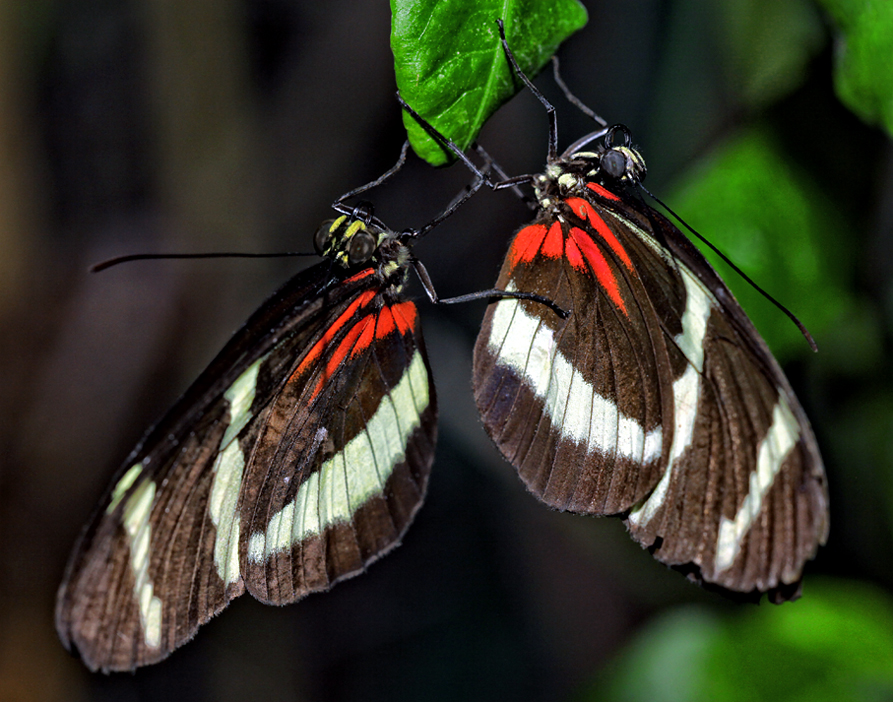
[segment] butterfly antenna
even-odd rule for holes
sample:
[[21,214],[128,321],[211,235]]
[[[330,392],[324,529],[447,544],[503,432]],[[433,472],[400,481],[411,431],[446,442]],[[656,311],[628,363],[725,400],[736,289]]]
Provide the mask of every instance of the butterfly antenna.
[[92,265],[89,269],[93,274],[124,263],[142,260],[200,259],[225,258],[268,258],[316,256],[316,253],[298,252],[263,253],[228,252],[214,252],[210,253],[161,253],[153,254],[149,253],[126,255],[112,258]]
[[818,351],[817,345],[808,329],[792,312],[755,282],[723,253],[720,249],[694,229],[673,210],[640,183],[637,186],[668,212],[689,231],[712,250],[743,279],[765,298],[774,305],[790,319],[798,328],[814,352]]
[[554,79],[568,101],[602,127],[607,127],[608,123],[574,95],[563,80],[560,74],[560,67],[559,60],[557,56],[552,57]]
[[496,19],[501,41],[505,55],[515,73],[546,110],[549,122],[549,138],[547,156],[547,162],[552,163],[558,156],[557,144],[558,140],[558,129],[556,109],[536,87],[520,68],[508,44],[505,31],[503,19]]

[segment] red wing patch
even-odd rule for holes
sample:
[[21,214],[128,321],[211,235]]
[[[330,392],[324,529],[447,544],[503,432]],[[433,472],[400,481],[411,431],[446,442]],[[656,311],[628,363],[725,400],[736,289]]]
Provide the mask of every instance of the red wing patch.
[[618,281],[607,260],[588,234],[580,228],[571,227],[568,242],[568,250],[572,243],[586,260],[589,266],[594,273],[599,283],[617,307],[628,317],[628,313],[625,304],[620,294]]
[[[359,318],[347,332],[327,361],[325,369],[313,391],[308,398],[308,403],[316,398],[323,386],[349,357],[353,358],[367,351],[376,338],[381,339],[397,331],[402,336],[414,331],[417,315],[414,303],[406,301],[392,306],[384,306],[378,311]],[[342,314],[324,335],[322,341],[329,341],[345,326],[349,319],[347,315],[366,305],[375,295],[375,291],[371,290],[364,293]],[[292,378],[298,377],[319,354],[312,357],[308,354]],[[311,353],[317,349],[318,341]]]
[[[393,332],[396,328],[396,322],[391,308],[386,306],[379,311],[376,324],[373,330],[375,338],[383,338]],[[371,339],[371,335],[369,339],[365,344],[367,347]]]
[[393,315],[398,330],[401,334],[406,335],[415,329],[417,317],[417,309],[414,303],[409,301],[405,301],[394,305],[390,309]]
[[633,271],[633,266],[631,260],[628,254],[606,223],[596,212],[590,203],[581,198],[568,198],[566,201],[571,208],[581,219],[588,220],[602,238],[626,266],[628,270]]
[[566,241],[565,250],[566,256],[568,261],[573,267],[581,272],[586,272],[586,262],[579,248],[572,237]]
[[617,202],[621,201],[621,198],[607,190],[602,186],[597,183],[590,182],[585,186],[587,187],[601,197]]
[[352,276],[344,280],[345,283],[354,283],[367,277],[374,274],[374,268],[365,268]]
[[[359,295],[329,327],[322,336],[307,353],[290,378],[289,383],[302,376],[306,371],[318,358],[349,320],[356,314],[357,310],[368,305],[377,293],[373,288]],[[361,278],[366,276],[359,274],[353,278]]]
[[560,259],[564,252],[564,236],[561,223],[556,220],[551,226],[541,248],[540,253],[547,258]]
[[512,242],[510,250],[508,254],[508,261],[513,268],[520,263],[529,263],[537,254],[541,247],[547,231],[546,226],[541,224],[533,224],[519,230]]

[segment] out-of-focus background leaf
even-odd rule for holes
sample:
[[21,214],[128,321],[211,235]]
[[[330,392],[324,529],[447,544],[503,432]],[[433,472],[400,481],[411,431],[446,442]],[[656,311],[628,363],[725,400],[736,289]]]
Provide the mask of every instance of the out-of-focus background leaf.
[[810,60],[820,51],[826,39],[819,11],[811,0],[730,0],[715,5],[713,11],[717,13],[716,25],[723,45],[723,67],[730,91],[743,108],[757,110],[766,107],[799,87],[807,74]]
[[[823,337],[830,328],[851,318],[858,303],[852,291],[852,262],[856,254],[846,243],[853,238],[851,225],[832,199],[825,198],[819,185],[785,156],[783,143],[759,127],[740,130],[681,177],[670,197],[675,212],[697,213],[691,224],[741,268],[753,272],[766,290],[809,321],[812,333]],[[801,355],[807,345],[796,326],[742,279],[712,251],[702,245],[708,258],[738,293],[740,301],[749,311],[752,321],[770,343],[780,361]]]
[[[495,20],[503,19],[507,39],[522,70],[532,75],[542,68],[565,38],[586,24],[586,10],[578,0],[523,0],[509,4],[501,0],[486,0],[470,3],[465,0],[391,0],[392,17],[391,45],[395,59],[397,85],[404,100],[442,134],[464,149],[470,145],[487,119],[517,91],[520,82],[512,73],[505,59]],[[434,165],[442,165],[452,158],[420,126],[410,115],[405,114],[404,122],[416,153]]]
[[746,608],[721,615],[700,607],[682,606],[666,612],[645,626],[632,644],[625,648],[598,676],[579,699],[592,700],[610,699],[619,702],[644,702],[663,701],[794,702],[798,700],[872,702],[893,698],[893,601],[887,592],[850,580],[816,580],[808,597],[795,606],[780,608]]
[[[779,607],[738,605],[692,586],[632,543],[619,522],[552,513],[529,496],[480,428],[470,392],[470,359],[483,305],[431,307],[416,285],[440,403],[440,439],[428,499],[401,547],[360,577],[291,607],[269,608],[242,597],[166,662],[131,675],[93,676],[64,653],[52,629],[53,599],[71,544],[118,463],[256,305],[304,263],[281,261],[144,262],[89,276],[87,265],[116,254],[173,250],[311,250],[311,236],[337,196],[391,167],[405,138],[404,119],[393,97],[398,83],[389,7],[373,1],[201,0],[178,4],[128,0],[38,0],[0,5],[0,408],[0,700],[389,700],[741,699],[744,688],[756,699],[888,699],[893,537],[893,160],[888,131],[890,21],[863,19],[886,5],[795,0],[660,0],[587,2],[588,24],[574,34],[580,16],[557,34],[539,10],[509,7],[525,61],[541,65],[561,37],[562,75],[575,93],[609,121],[628,124],[649,165],[647,186],[808,324],[821,350],[813,355],[789,322],[731,273],[722,272],[779,356],[812,421],[827,465],[832,511],[830,540],[807,570],[802,600]],[[510,192],[482,192],[416,247],[442,296],[490,288],[512,233],[531,214]],[[401,174],[369,194],[380,217],[396,229],[425,224],[470,181],[463,166],[436,170],[412,156]],[[538,172],[545,158],[547,121],[540,103],[522,91],[486,123],[478,139],[510,174]],[[481,3],[449,3],[447,18],[430,24],[429,58],[461,48]],[[561,147],[593,129],[591,121],[565,101],[546,71],[535,82],[558,108]],[[481,36],[496,37],[489,16]]]
[[888,69],[890,57],[893,53],[893,33],[889,30],[893,23],[893,6],[889,3],[866,0],[821,0],[820,4],[830,13],[837,28],[835,35],[835,87],[842,102],[868,123],[884,127],[888,134],[893,135],[893,72]]

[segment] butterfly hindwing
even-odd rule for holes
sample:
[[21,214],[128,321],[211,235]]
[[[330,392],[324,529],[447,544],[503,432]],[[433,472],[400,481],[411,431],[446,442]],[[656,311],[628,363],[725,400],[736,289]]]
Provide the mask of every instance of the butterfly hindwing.
[[268,352],[276,333],[326,281],[328,265],[322,264],[296,277],[259,309],[158,424],[151,428],[118,473],[72,553],[57,599],[56,626],[65,647],[75,647],[91,669],[128,669],[158,660],[194,635],[195,631],[244,589],[241,578],[227,584],[214,575],[213,559],[217,530],[208,507],[214,486],[214,464],[231,419],[231,407],[225,393],[235,384],[243,368]]
[[691,573],[692,577],[740,592],[773,592],[779,599],[794,595],[803,565],[827,537],[827,492],[822,464],[809,423],[784,374],[736,300],[706,260],[675,227],[655,211],[640,202],[649,229],[643,229],[626,214],[613,213],[656,250],[668,247],[686,292],[682,331],[669,345],[672,355],[682,354],[688,363],[674,379],[674,393],[677,397],[674,444],[662,479],[650,497],[631,512],[627,520],[631,534],[664,562]]

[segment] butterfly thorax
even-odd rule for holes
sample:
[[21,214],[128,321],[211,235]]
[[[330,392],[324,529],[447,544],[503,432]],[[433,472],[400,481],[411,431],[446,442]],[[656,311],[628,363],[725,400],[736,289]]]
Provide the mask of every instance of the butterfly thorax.
[[611,192],[621,192],[635,186],[643,180],[647,169],[641,154],[631,146],[631,137],[625,127],[617,126],[607,132],[604,145],[597,146],[595,150],[566,153],[547,165],[545,172],[534,177],[532,182],[536,198],[543,212],[550,216],[558,215],[566,199],[570,197],[580,197],[590,193],[592,183]]

